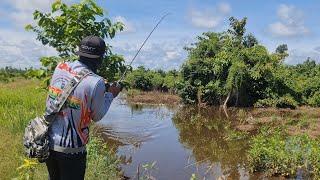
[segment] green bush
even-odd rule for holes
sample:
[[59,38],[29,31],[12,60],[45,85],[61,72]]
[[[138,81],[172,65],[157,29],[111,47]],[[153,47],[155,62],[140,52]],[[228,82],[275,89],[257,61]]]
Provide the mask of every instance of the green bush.
[[302,171],[308,175],[310,175],[316,179],[320,178],[320,144],[319,140],[312,139],[306,135],[301,135],[289,136],[282,131],[284,130],[278,129],[273,132],[266,128],[263,128],[260,134],[259,134],[252,139],[249,151],[248,152],[248,159],[250,168],[252,172],[260,171],[264,171],[269,175],[279,175],[292,177],[296,176],[298,171]]
[[320,91],[316,91],[318,92],[314,93],[314,95],[308,99],[308,104],[314,107],[320,107]]
[[297,101],[291,96],[290,95],[286,95],[281,97],[271,98],[261,99],[257,101],[254,105],[254,107],[261,108],[272,107],[281,108],[285,108],[296,109],[296,108],[298,105]]
[[259,99],[254,105],[254,107],[260,108],[273,107],[275,106],[276,102],[276,100],[275,99],[267,98],[265,99]]
[[279,108],[284,108],[297,109],[295,108],[299,105],[297,103],[292,96],[288,95],[281,97],[277,100],[276,101],[276,107]]
[[175,92],[176,90],[177,83],[179,80],[179,74],[177,71],[173,70],[167,72],[160,70],[154,70],[146,69],[145,67],[141,66],[129,73],[128,74],[125,80],[125,81],[129,86],[129,88],[140,89],[138,90],[146,91],[155,90],[165,92]]

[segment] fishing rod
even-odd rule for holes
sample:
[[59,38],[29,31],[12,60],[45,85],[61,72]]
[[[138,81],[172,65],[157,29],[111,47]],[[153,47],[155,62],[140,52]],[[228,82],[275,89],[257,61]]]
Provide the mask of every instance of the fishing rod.
[[128,67],[131,67],[132,64],[144,46],[152,34],[163,20],[164,19],[166,19],[164,18],[170,14],[171,13],[168,13],[163,16],[162,17],[155,26],[144,41],[136,53],[135,56],[134,56],[129,64],[126,68],[120,79],[117,81],[117,85],[121,85],[119,83],[124,79],[128,70]]

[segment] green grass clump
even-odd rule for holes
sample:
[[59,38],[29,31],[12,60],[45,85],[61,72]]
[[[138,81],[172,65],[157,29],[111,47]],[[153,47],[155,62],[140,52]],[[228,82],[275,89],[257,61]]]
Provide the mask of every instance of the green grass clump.
[[250,168],[252,172],[259,171],[263,171],[270,175],[280,175],[290,177],[294,177],[297,175],[298,171],[303,172],[304,176],[312,177],[316,179],[320,178],[320,141],[312,139],[306,135],[302,135],[288,136],[284,131],[279,129],[272,131],[267,128],[263,128],[259,134],[253,138],[251,144],[250,148],[248,152],[248,157]]
[[108,147],[103,141],[100,137],[91,136],[90,141],[87,147],[88,152],[87,156],[87,160],[88,164],[87,165],[86,176],[85,178],[89,180],[102,180],[100,179],[111,180],[120,179],[119,165],[120,161],[119,160],[115,155]]

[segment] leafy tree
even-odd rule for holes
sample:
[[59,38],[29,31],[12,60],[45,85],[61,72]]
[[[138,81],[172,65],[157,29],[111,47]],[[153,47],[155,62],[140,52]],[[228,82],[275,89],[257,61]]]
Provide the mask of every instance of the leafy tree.
[[320,88],[320,65],[315,63],[315,61],[308,58],[307,60],[300,64],[294,65],[287,65],[286,68],[286,72],[284,73],[281,72],[281,78],[284,79],[287,84],[293,89],[295,93],[299,95],[299,104],[304,105],[316,106],[320,106],[319,100]]
[[253,34],[249,34],[245,36],[243,41],[243,45],[247,48],[250,48],[258,44],[258,40],[255,38]]
[[152,83],[151,79],[150,74],[148,74],[146,69],[142,66],[140,66],[135,70],[131,72],[127,75],[125,80],[128,85],[129,83],[129,87],[136,88],[134,89],[139,89],[144,91],[148,91],[152,90]]
[[190,47],[185,48],[189,54],[188,59],[182,67],[181,71],[183,80],[180,91],[181,98],[187,103],[204,103],[214,105],[220,105],[251,106],[260,99],[270,98],[274,98],[285,95],[277,91],[277,86],[280,86],[284,89],[288,89],[287,85],[282,81],[278,81],[276,86],[273,86],[274,80],[274,76],[273,72],[282,61],[283,57],[277,54],[270,54],[265,47],[259,44],[255,37],[251,34],[246,35],[246,18],[240,20],[230,17],[230,28],[225,32],[220,33],[208,32],[199,37],[197,42]]
[[[37,40],[41,41],[43,45],[48,45],[56,49],[60,57],[49,57],[45,59],[41,58],[41,62],[44,67],[39,71],[44,72],[39,74],[45,74],[45,77],[49,77],[52,73],[52,66],[61,61],[68,60],[74,60],[77,58],[73,55],[76,51],[81,39],[89,35],[94,35],[102,37],[103,39],[108,38],[113,38],[117,32],[123,30],[123,24],[119,22],[113,23],[105,16],[102,8],[98,6],[94,0],[83,0],[79,3],[68,6],[67,4],[63,3],[59,0],[57,0],[52,5],[51,12],[47,13],[44,13],[37,10],[32,14],[36,24],[35,26],[29,24],[26,26],[26,30],[35,32],[37,35]],[[123,57],[112,53],[109,45],[107,45],[107,52],[102,65],[98,72],[98,74],[110,81],[116,80],[116,75],[125,70],[124,61]]]
[[161,75],[165,74],[164,75],[166,74],[163,72],[158,72],[160,71],[156,72],[150,71],[148,73],[148,77],[152,78],[151,79],[152,87],[152,89],[156,90],[160,90],[161,92],[164,81],[164,77]]
[[276,49],[276,53],[282,54],[287,52],[288,50],[287,44],[281,44],[283,45],[279,45]]

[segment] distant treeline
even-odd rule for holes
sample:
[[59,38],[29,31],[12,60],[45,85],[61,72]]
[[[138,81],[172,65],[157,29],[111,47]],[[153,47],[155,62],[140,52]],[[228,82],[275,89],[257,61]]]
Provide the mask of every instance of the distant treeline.
[[158,90],[156,91],[175,93],[177,92],[177,86],[179,81],[181,77],[178,71],[176,70],[165,71],[160,69],[158,70],[154,70],[146,69],[145,67],[141,66],[136,69],[132,70],[126,77],[125,82],[129,88],[139,89],[145,91]]
[[9,82],[14,80],[14,78],[19,77],[25,77],[25,73],[29,70],[27,69],[19,69],[7,66],[8,67],[0,68],[0,82]]

